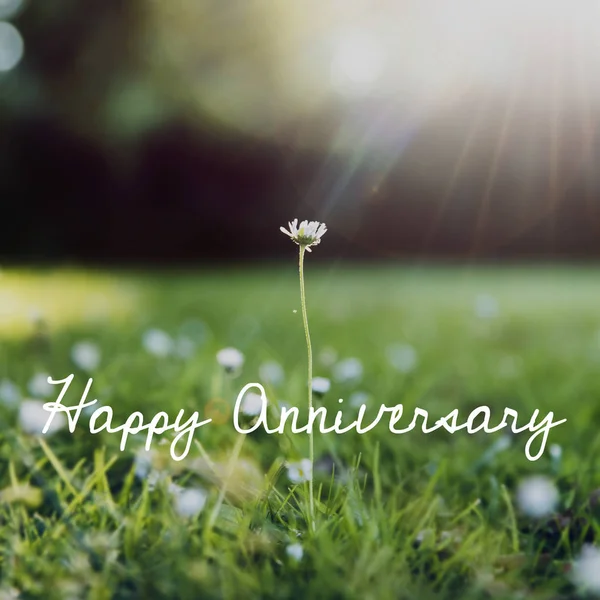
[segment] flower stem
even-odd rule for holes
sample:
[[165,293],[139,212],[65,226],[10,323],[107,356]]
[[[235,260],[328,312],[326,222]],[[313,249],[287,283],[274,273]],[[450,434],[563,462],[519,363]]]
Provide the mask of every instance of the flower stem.
[[[305,333],[308,358],[308,404],[309,416],[312,412],[313,407],[312,398],[312,382],[313,378],[312,371],[313,366],[312,349],[307,315],[306,300],[304,277],[304,257],[306,249],[306,245],[300,245],[299,256],[299,273],[301,298],[302,314]],[[309,515],[311,527],[314,531],[315,523],[314,496],[313,483],[314,459],[314,435],[312,429],[309,432],[309,457],[311,468],[309,480]]]

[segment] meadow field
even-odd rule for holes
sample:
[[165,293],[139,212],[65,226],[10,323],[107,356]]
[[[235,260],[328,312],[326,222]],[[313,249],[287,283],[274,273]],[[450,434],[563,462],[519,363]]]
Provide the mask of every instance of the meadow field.
[[[597,461],[600,440],[600,270],[595,266],[320,266],[306,262],[307,303],[314,355],[314,375],[329,379],[332,388],[314,398],[333,415],[341,406],[349,421],[365,403],[368,412],[402,403],[407,420],[417,406],[439,419],[457,407],[465,416],[477,406],[489,406],[495,424],[508,406],[517,411],[524,425],[536,410],[568,421],[550,431],[544,456],[532,462],[524,455],[528,433],[411,432],[394,436],[384,423],[365,434],[315,434],[316,523],[309,527],[306,477],[307,437],[301,434],[236,433],[231,418],[237,394],[249,382],[262,382],[275,412],[285,405],[306,410],[307,361],[296,263],[170,272],[7,269],[0,273],[0,599],[266,598],[451,599],[507,598],[564,599],[589,597],[600,590],[600,561],[593,546],[600,533],[600,473]],[[119,433],[90,434],[88,409],[72,432],[57,419],[49,434],[40,435],[47,416],[40,403],[56,399],[58,389],[46,380],[76,376],[63,404],[76,405],[89,377],[94,378],[89,396],[113,410],[116,425],[138,410],[149,420],[160,411],[213,418],[213,422],[197,431],[188,457],[178,462],[168,456],[172,431],[155,437],[151,452],[144,452],[145,435],[131,435],[121,452]],[[226,347],[242,353],[230,371],[216,355]],[[533,501],[526,489],[533,482]]]

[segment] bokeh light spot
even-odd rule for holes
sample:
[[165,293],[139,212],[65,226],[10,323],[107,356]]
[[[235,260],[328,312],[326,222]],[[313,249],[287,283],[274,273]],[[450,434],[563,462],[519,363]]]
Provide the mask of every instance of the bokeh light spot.
[[13,17],[20,10],[23,5],[23,0],[0,0],[0,19],[8,19]]
[[340,93],[357,94],[369,92],[382,74],[384,63],[384,54],[381,46],[373,36],[359,31],[345,31],[337,36],[333,48],[333,55],[331,65],[331,80],[333,85]]
[[0,72],[4,72],[9,71],[15,67],[20,61],[24,52],[24,43],[20,33],[14,26],[6,22],[0,22]]

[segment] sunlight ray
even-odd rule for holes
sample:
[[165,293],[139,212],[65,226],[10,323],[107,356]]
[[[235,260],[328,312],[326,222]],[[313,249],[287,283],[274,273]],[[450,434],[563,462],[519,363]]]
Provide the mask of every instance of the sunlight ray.
[[490,207],[491,195],[494,187],[506,141],[509,130],[512,123],[512,118],[519,92],[519,80],[515,79],[510,91],[504,115],[501,125],[499,135],[494,151],[490,167],[486,184],[477,216],[472,247],[473,252],[480,251],[484,238],[486,221]]
[[450,179],[443,193],[440,201],[438,205],[433,219],[429,227],[423,243],[423,251],[427,251],[437,232],[442,219],[447,209],[461,175],[474,143],[475,137],[487,108],[487,103],[481,103],[478,107],[477,112],[468,130],[461,147],[461,150],[454,165]]

